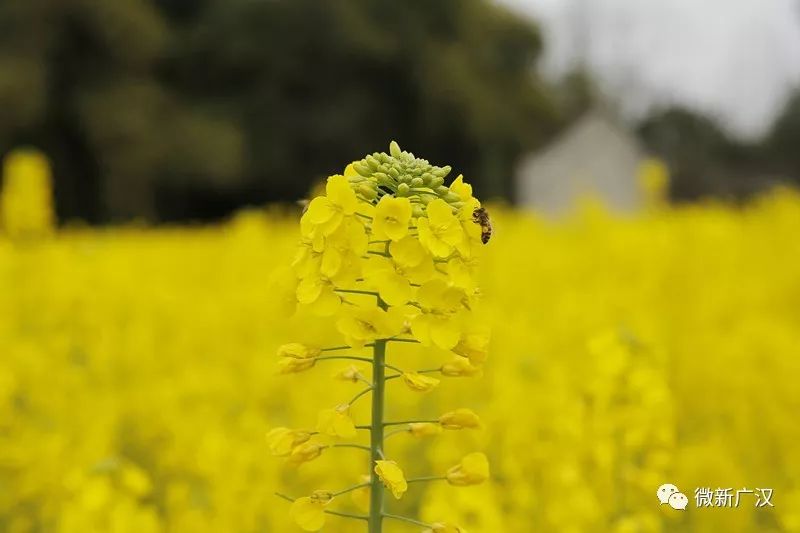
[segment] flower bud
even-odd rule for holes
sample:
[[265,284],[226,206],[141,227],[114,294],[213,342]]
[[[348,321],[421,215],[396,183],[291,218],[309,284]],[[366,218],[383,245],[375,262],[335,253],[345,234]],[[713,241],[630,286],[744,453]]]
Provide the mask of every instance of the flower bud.
[[420,437],[435,436],[442,433],[442,426],[438,424],[430,423],[424,422],[426,423],[409,423],[409,432],[415,437]]
[[321,352],[320,348],[299,343],[289,343],[280,346],[277,351],[277,355],[280,357],[287,357],[299,359],[316,358]]
[[372,175],[372,170],[369,166],[364,163],[359,161],[353,163],[353,169],[359,174],[365,177],[368,177]]
[[469,360],[463,357],[456,356],[449,362],[444,364],[441,369],[442,375],[449,377],[470,377],[482,374],[481,367],[472,365]]
[[357,189],[358,193],[362,195],[365,199],[370,200],[374,200],[377,196],[377,190],[372,186],[365,184],[360,184]]
[[402,375],[403,380],[408,387],[413,390],[419,392],[428,392],[437,386],[441,382],[438,379],[414,372],[407,372]]
[[381,164],[381,163],[378,159],[371,155],[368,155],[365,159],[368,166],[374,171],[378,169]]
[[326,505],[332,501],[334,497],[333,493],[329,491],[321,490],[315,490],[310,497],[313,501]]
[[432,172],[435,176],[439,177],[444,178],[451,172],[452,168],[449,166],[444,166],[446,167],[441,167],[435,168]]
[[453,192],[448,189],[444,196],[445,201],[446,201],[452,205],[453,204],[460,201],[460,196]]
[[284,374],[299,373],[314,367],[316,360],[315,358],[301,359],[290,357],[285,357],[278,361],[278,374]]
[[430,181],[431,182],[427,185],[430,187],[435,189],[437,187],[442,186],[443,182],[444,182],[443,178],[438,176],[434,176]]
[[454,525],[447,523],[437,523],[432,524],[430,528],[423,531],[423,533],[466,533],[464,530]]
[[349,414],[349,404],[343,404],[331,409],[324,409],[319,412],[318,418],[317,429],[320,433],[335,437],[350,439],[355,438],[357,432],[353,421]]
[[402,151],[399,145],[395,140],[391,141],[389,147],[391,156],[397,158],[398,158],[402,155]]
[[476,413],[469,409],[461,408],[447,413],[440,415],[439,422],[444,429],[455,430],[480,428],[480,420]]
[[410,191],[410,186],[406,183],[400,183],[397,188],[397,195],[400,196],[406,196],[408,195]]
[[490,474],[488,461],[484,453],[476,453],[469,454],[463,458],[459,464],[449,469],[446,475],[448,483],[455,486],[465,486],[481,484],[488,479]]
[[379,184],[388,184],[393,183],[394,180],[387,174],[385,172],[379,171],[374,173],[374,177],[377,179]]
[[488,354],[488,349],[490,338],[487,333],[471,333],[463,336],[459,342],[453,350],[457,354],[462,356],[468,358],[473,365],[479,365],[486,361]]
[[287,462],[295,466],[303,463],[311,461],[319,457],[326,446],[313,442],[307,442],[293,448]]
[[411,181],[411,183],[410,183],[412,187],[417,188],[423,187],[425,182],[424,182],[423,178],[418,177],[414,177]]
[[269,431],[267,435],[267,440],[270,453],[274,456],[288,456],[295,447],[308,441],[311,436],[310,432],[302,430],[294,430],[284,427],[278,427]]
[[354,365],[349,365],[349,366],[341,370],[334,375],[334,378],[339,380],[352,382],[355,383],[360,380],[365,379],[359,368]]

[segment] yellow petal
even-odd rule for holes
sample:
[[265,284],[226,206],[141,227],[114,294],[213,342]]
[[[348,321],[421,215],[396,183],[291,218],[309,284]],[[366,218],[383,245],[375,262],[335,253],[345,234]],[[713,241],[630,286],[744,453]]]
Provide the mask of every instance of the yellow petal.
[[403,472],[395,461],[378,460],[376,462],[375,471],[385,486],[390,489],[393,495],[396,499],[400,499],[407,490],[407,484]]
[[297,525],[305,531],[319,531],[325,525],[325,519],[324,504],[309,497],[302,497],[295,500],[290,507],[290,516]]
[[435,388],[440,382],[440,380],[414,372],[405,372],[402,377],[406,385],[411,389],[418,392],[427,392]]

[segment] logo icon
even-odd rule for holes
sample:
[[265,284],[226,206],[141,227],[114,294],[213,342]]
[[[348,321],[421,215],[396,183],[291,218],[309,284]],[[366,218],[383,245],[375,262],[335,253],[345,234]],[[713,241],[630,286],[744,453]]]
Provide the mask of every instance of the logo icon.
[[679,510],[685,510],[688,504],[688,498],[673,484],[662,484],[657,490],[657,496],[661,505],[667,504],[674,509]]

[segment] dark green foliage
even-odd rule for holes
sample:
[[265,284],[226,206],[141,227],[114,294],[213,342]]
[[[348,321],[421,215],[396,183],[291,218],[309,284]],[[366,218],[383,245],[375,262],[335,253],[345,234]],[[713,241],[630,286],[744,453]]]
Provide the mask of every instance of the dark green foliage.
[[414,152],[429,154],[432,162],[451,161],[468,175],[482,196],[508,196],[514,162],[519,154],[542,143],[557,126],[558,114],[548,90],[533,71],[543,45],[535,27],[514,17],[490,0],[335,0],[207,0],[199,3],[185,0],[30,0],[0,3],[0,152],[22,142],[45,148],[55,161],[58,209],[62,218],[82,217],[91,221],[137,217],[169,219],[218,216],[243,203],[295,200],[305,195],[313,181],[340,170],[340,163],[384,147],[392,137]]

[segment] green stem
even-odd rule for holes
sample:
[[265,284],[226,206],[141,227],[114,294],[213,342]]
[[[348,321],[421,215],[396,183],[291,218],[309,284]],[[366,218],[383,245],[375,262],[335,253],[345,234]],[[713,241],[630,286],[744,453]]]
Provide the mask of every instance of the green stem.
[[366,394],[372,391],[372,387],[370,383],[370,386],[356,394],[348,403],[348,405],[351,405],[361,397]]
[[392,436],[395,435],[402,433],[410,433],[410,429],[408,428],[404,428],[402,429],[396,429],[385,433],[384,438],[387,439]]
[[[363,515],[358,515],[350,513],[330,510],[323,510],[327,514],[354,519],[363,520],[367,521],[368,517]],[[294,502],[295,498],[290,497],[284,494],[277,492],[273,493],[278,497],[290,502]],[[349,489],[350,491],[355,489]]]
[[385,342],[399,342],[412,343],[419,344],[419,341],[418,341],[414,339],[409,339],[393,337],[388,337],[390,338],[378,339],[376,342],[380,341]]
[[382,515],[387,518],[406,522],[417,525],[423,527],[430,528],[431,526],[430,524],[423,522],[407,517],[385,513]]
[[351,294],[359,294],[373,296],[378,296],[378,293],[373,291],[358,290],[352,289],[340,289],[336,288],[335,292]]
[[348,448],[359,449],[367,451],[371,451],[371,448],[366,446],[353,444],[333,444],[326,447],[331,448]]
[[342,350],[352,348],[349,346],[338,346],[334,347],[324,348],[320,349],[321,352],[334,351]]
[[353,356],[338,355],[336,356],[324,356],[315,358],[317,361],[328,360],[353,360],[367,362],[371,364],[373,363],[373,360],[365,357]]
[[440,422],[437,420],[403,420],[405,421],[400,421],[386,422],[382,425],[387,426],[402,425],[406,424],[419,423],[433,423],[435,424]]
[[334,497],[340,496],[359,489],[371,485],[368,483],[361,483],[341,490],[334,493],[333,494]]
[[427,477],[422,477],[407,479],[407,483],[414,483],[425,482],[445,480],[448,478],[445,476],[425,476]]
[[358,515],[350,513],[343,512],[330,510],[323,511],[327,514],[348,518],[360,520],[364,520],[364,521],[368,520],[368,517],[363,515]]
[[[382,529],[384,490],[383,484],[375,471],[376,462],[383,457],[384,426],[385,374],[386,340],[376,340],[373,350],[373,384],[370,444],[371,451],[370,464],[370,506],[368,524],[368,533],[381,533]],[[385,304],[379,299],[379,305],[385,309]]]

